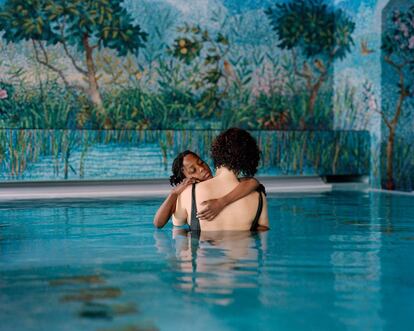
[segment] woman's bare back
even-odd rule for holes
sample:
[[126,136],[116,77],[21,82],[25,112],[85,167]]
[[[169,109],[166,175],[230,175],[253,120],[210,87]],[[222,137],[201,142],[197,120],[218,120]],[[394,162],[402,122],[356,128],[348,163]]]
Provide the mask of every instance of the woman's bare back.
[[[250,230],[253,221],[257,213],[259,202],[259,192],[254,192],[225,207],[219,215],[211,221],[200,221],[201,231],[245,230]],[[220,175],[201,183],[197,184],[195,190],[197,210],[203,209],[201,203],[206,200],[219,198],[233,190],[239,183],[236,176],[228,170],[223,170]],[[192,191],[190,187],[182,194],[180,203],[187,211],[187,220],[190,225],[191,223]],[[268,226],[267,201],[263,195],[263,205],[262,212],[259,219],[259,225]]]

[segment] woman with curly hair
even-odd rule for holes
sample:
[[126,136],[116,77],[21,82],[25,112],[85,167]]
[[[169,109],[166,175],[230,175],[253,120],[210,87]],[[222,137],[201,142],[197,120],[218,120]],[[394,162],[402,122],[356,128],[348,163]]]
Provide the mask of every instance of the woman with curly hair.
[[193,183],[191,187],[186,187],[178,197],[173,217],[173,225],[180,225],[189,224],[192,231],[253,230],[267,230],[269,225],[267,210],[267,203],[265,195],[260,192],[252,192],[240,199],[228,205],[214,218],[214,222],[208,222],[199,217],[197,212],[202,206],[200,202],[218,198],[224,194],[228,194],[239,185],[238,176],[245,176],[252,177],[256,173],[260,158],[260,152],[255,140],[247,131],[236,128],[231,128],[220,134],[212,144],[211,152],[216,172],[214,177],[197,184]]
[[[158,210],[153,221],[154,225],[158,228],[165,226],[175,210],[177,198],[187,187],[195,183],[201,182],[212,178],[212,172],[208,165],[195,153],[189,150],[186,150],[178,155],[174,160],[172,166],[172,170],[173,174],[170,178],[170,184],[174,187],[168,196]],[[199,218],[205,221],[210,221],[216,217],[226,206],[256,190],[261,186],[255,178],[240,178],[240,183],[229,193],[216,199],[212,199],[202,202],[201,205],[203,208],[198,214]]]

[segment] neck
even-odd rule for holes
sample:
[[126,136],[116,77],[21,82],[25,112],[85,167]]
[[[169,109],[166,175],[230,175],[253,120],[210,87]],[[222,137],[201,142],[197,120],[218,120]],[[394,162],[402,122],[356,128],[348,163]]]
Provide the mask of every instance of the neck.
[[225,178],[237,178],[236,174],[232,171],[225,167],[221,167],[216,169],[216,176],[214,177]]

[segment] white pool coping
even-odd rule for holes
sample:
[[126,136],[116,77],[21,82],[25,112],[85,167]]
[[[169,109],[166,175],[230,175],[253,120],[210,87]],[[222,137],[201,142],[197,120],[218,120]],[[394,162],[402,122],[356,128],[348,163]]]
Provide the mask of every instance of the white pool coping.
[[[30,182],[0,183],[0,201],[21,200],[67,199],[119,198],[158,198],[167,196],[171,189],[167,179],[144,179],[146,180],[124,181],[78,181],[56,182]],[[285,177],[270,177],[257,178],[266,188],[267,193],[291,193],[314,192],[328,192],[332,190],[332,185],[326,183],[319,177],[314,176],[292,177],[287,176]]]
[[409,192],[401,191],[395,191],[397,190],[392,191],[383,189],[372,189],[369,191],[375,192],[387,194],[397,195],[401,195],[414,197],[414,191]]

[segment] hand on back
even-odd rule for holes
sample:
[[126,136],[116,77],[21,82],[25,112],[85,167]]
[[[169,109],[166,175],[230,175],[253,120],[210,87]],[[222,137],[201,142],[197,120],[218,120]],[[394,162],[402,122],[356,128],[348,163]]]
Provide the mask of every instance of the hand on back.
[[221,201],[220,199],[209,199],[211,200],[203,201],[201,204],[204,208],[198,212],[197,216],[200,220],[207,221],[211,221],[222,211],[225,206],[224,205]]

